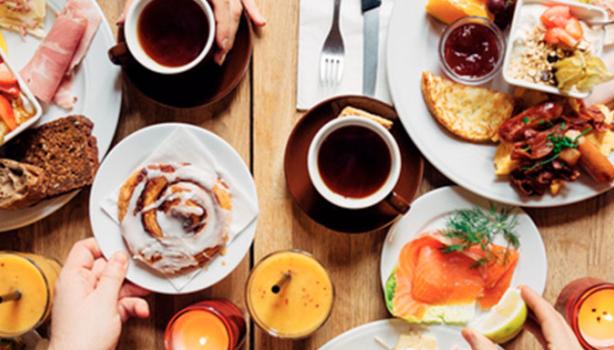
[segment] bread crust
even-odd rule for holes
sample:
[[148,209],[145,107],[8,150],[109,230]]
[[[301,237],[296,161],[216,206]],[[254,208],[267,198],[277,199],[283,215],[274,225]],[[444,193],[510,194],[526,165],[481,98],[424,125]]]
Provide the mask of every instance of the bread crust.
[[512,116],[513,110],[513,99],[510,95],[484,88],[465,86],[435,75],[429,72],[422,72],[421,87],[426,105],[434,118],[451,133],[465,140],[473,142],[485,142],[496,141],[497,131],[500,125]]
[[46,196],[48,184],[48,179],[44,170],[35,166],[6,159],[0,159],[0,209],[8,209],[12,210],[24,208],[36,204]]
[[46,197],[51,197],[84,187],[92,184],[99,166],[97,140],[92,134],[94,123],[85,116],[77,115],[54,120],[35,129],[28,130],[14,141],[8,145],[7,152],[10,158],[44,169],[48,177],[48,185]]

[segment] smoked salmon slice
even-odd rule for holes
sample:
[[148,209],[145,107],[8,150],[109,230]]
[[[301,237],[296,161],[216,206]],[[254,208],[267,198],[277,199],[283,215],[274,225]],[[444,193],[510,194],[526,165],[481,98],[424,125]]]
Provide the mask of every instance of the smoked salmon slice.
[[386,293],[387,305],[391,313],[395,316],[409,320],[421,320],[427,309],[433,306],[462,305],[476,302],[483,308],[490,308],[498,302],[510,285],[519,256],[518,251],[495,245],[491,245],[485,250],[477,246],[461,252],[446,252],[445,249],[450,243],[447,238],[438,233],[422,235],[405,245],[400,253],[398,265],[389,280]]

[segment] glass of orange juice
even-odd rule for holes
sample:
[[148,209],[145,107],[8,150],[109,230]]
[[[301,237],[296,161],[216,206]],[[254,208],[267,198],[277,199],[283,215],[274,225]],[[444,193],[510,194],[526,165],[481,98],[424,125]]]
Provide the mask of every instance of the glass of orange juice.
[[246,301],[248,309],[252,318],[258,326],[274,337],[288,339],[301,339],[309,336],[322,327],[331,314],[334,300],[334,286],[326,269],[312,256],[304,251],[296,250],[287,250],[270,254],[261,260],[253,269],[248,279],[246,291]]
[[48,319],[50,314],[54,295],[54,288],[61,269],[60,263],[38,255],[12,252],[0,252],[0,337],[11,338],[20,336],[38,327]]
[[239,349],[245,341],[246,329],[246,323],[241,310],[230,301],[222,299],[207,300],[188,307],[178,312],[171,320],[167,326],[164,339],[166,350],[232,350]]
[[586,277],[571,282],[563,289],[557,300],[556,307],[558,311],[562,313],[572,328],[576,336],[584,348],[589,350],[606,349],[614,349],[614,284],[608,283],[596,278]]

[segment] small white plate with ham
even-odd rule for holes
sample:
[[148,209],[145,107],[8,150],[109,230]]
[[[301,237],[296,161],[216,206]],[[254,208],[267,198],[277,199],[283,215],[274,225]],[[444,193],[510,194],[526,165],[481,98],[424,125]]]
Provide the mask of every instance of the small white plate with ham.
[[[115,39],[102,11],[94,0],[48,0],[45,21],[45,38],[39,38],[29,35],[24,36],[16,33],[3,30],[8,49],[6,60],[17,70],[32,92],[38,99],[43,107],[43,117],[37,122],[37,126],[68,115],[85,115],[95,123],[93,133],[97,140],[100,158],[104,156],[110,147],[117,125],[121,104],[121,92],[120,69],[108,60],[107,50],[115,44]],[[69,202],[78,192],[77,191],[44,201],[30,208],[16,211],[0,211],[0,232],[12,230],[31,224],[48,216]]]

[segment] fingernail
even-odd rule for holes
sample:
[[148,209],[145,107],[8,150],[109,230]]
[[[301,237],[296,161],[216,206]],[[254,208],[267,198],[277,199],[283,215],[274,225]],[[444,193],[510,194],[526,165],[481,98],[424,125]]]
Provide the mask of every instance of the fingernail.
[[228,38],[225,38],[222,42],[221,48],[225,50],[228,48],[229,40]]

